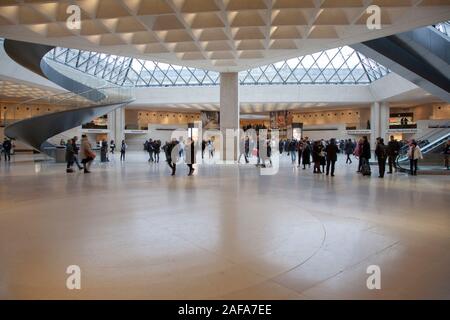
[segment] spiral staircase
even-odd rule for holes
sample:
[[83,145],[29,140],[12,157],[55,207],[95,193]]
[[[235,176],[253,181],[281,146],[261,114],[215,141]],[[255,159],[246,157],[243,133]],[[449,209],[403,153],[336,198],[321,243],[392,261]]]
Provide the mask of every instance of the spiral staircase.
[[91,121],[98,117],[125,106],[134,100],[132,88],[114,86],[102,80],[72,69],[45,58],[46,54],[50,52],[55,47],[44,45],[5,39],[4,48],[6,53],[19,64],[37,74],[42,76],[64,88],[69,92],[26,101],[19,104],[24,106],[41,103],[58,106],[60,111],[52,112],[21,120],[7,125],[5,129],[5,134],[8,138],[19,140],[29,145],[38,151],[43,152],[53,145],[52,141],[58,136],[69,130]]

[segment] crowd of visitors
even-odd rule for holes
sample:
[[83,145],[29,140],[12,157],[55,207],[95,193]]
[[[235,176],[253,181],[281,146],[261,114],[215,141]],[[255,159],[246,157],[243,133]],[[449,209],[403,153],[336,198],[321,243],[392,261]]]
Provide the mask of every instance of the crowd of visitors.
[[[357,172],[365,176],[371,176],[371,164],[378,164],[378,178],[384,178],[385,174],[391,174],[397,170],[397,159],[402,152],[409,161],[410,175],[417,175],[419,159],[423,159],[420,143],[414,140],[408,142],[398,141],[392,135],[386,145],[383,138],[377,138],[374,148],[375,161],[371,163],[372,149],[367,136],[363,136],[358,141],[349,139],[345,140],[328,139],[312,140],[306,137],[299,140],[293,139],[280,140],[278,144],[280,155],[286,154],[291,163],[304,170],[313,167],[313,173],[335,176],[338,155],[342,154],[346,164],[350,166],[355,158],[358,162]],[[194,142],[190,137],[185,141],[181,138],[168,141],[162,146],[160,140],[147,139],[144,144],[144,149],[149,155],[148,162],[159,164],[161,149],[164,153],[166,160],[171,170],[172,175],[176,174],[177,163],[182,158],[188,167],[188,175],[191,176],[195,170],[193,166],[196,161],[196,151]],[[250,163],[251,158],[256,157],[256,167],[272,166],[272,151],[274,142],[270,139],[260,139],[258,135],[255,140],[245,134],[239,141],[239,154],[237,162],[241,163],[242,157],[246,164]],[[86,135],[82,135],[81,144],[77,143],[77,137],[68,140],[65,144],[66,150],[67,172],[73,172],[73,167],[75,163],[79,169],[89,174],[91,165],[96,156]],[[116,147],[113,139],[108,146],[107,140],[99,142],[100,150],[100,162],[109,162],[108,152],[114,154]],[[210,159],[214,158],[216,147],[213,139],[201,141],[201,155],[203,160],[206,151]],[[9,160],[12,144],[10,140],[6,138],[2,145],[5,160]],[[443,149],[445,167],[449,170],[450,144],[450,139]],[[124,162],[127,148],[127,143],[123,139],[120,145],[120,160]]]

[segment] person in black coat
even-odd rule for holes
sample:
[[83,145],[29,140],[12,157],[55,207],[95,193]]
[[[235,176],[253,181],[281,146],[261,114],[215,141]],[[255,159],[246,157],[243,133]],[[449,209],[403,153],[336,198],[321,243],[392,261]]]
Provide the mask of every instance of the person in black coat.
[[188,138],[186,143],[185,150],[185,160],[189,170],[188,176],[191,176],[195,170],[193,167],[193,164],[195,164],[195,144],[192,138]]
[[154,162],[154,156],[153,158],[154,151],[154,147],[152,138],[151,140],[150,138],[147,144],[147,151],[149,154],[149,158],[148,162]]
[[154,143],[154,159],[156,163],[159,163],[161,147],[161,141],[159,140],[155,140]]
[[306,169],[306,166],[307,164],[310,168],[311,162],[311,148],[310,141],[305,141],[305,143],[303,147],[302,158],[303,169]]
[[444,153],[444,165],[448,171],[450,169],[449,165],[450,151],[450,138],[447,142],[447,143],[444,148],[443,155]]
[[298,144],[298,148],[297,146],[298,152],[298,167],[302,166],[301,165],[301,160],[303,152],[304,144],[303,140],[300,140]]
[[111,140],[110,143],[110,153],[113,154],[114,154],[116,146],[114,140]]
[[322,173],[325,173],[326,161],[326,153],[323,139],[319,144],[320,150],[319,154],[320,160],[320,165],[322,168]]
[[108,159],[107,152],[108,154],[108,145],[106,140],[103,140],[101,143],[101,162],[106,162],[110,161]]
[[250,152],[250,139],[247,135],[246,137],[245,140],[245,154],[247,159],[249,158]]
[[169,166],[172,170],[172,174],[170,175],[174,176],[176,173],[176,162],[178,161],[179,153],[179,148],[178,141],[175,140],[177,139],[173,139],[169,144],[168,142],[164,148],[164,149],[166,156],[166,160]]
[[74,140],[70,139],[67,141],[66,148],[66,153],[65,155],[67,164],[66,171],[68,173],[72,173],[73,171],[72,167],[74,163],[74,156],[73,141]]
[[377,138],[377,143],[375,151],[375,154],[377,158],[379,170],[379,178],[384,178],[387,154],[387,149],[384,143],[384,139],[380,137]]
[[352,161],[350,157],[353,154],[354,150],[354,146],[352,141],[350,140],[352,139],[348,139],[346,142],[344,147],[346,156],[346,164],[352,164]]
[[206,143],[207,144],[205,140],[202,140],[201,147],[201,151],[202,159],[204,159],[204,155],[206,147]]
[[368,140],[367,136],[363,136],[363,140],[362,147],[361,156],[360,156],[367,164],[371,158],[371,149],[370,144],[368,141]]
[[396,163],[396,159],[399,153],[400,149],[400,145],[397,140],[395,140],[394,136],[391,136],[387,146],[387,153],[389,169],[388,174],[392,174],[393,172],[393,166],[396,170],[397,168]]
[[4,157],[5,161],[10,161],[11,159],[11,154],[12,144],[10,139],[5,138],[2,146],[3,146]]
[[320,154],[322,150],[321,149],[320,141],[315,141],[312,150],[312,157],[314,164],[314,169],[313,173],[322,173],[320,169]]
[[330,175],[330,165],[331,167],[331,176],[334,176],[335,168],[335,164],[337,160],[337,154],[339,150],[336,144],[336,140],[334,139],[335,138],[331,139],[329,144],[327,145],[325,150],[327,155],[326,171],[326,175]]

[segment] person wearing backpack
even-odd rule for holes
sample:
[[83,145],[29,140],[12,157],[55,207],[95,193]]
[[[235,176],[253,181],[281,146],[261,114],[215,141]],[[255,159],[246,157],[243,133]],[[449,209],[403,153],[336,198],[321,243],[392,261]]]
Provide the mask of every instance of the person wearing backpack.
[[385,170],[386,167],[387,151],[386,145],[384,143],[384,139],[380,137],[378,137],[376,141],[377,141],[376,150],[375,148],[375,153],[377,157],[379,172],[379,178],[384,178]]

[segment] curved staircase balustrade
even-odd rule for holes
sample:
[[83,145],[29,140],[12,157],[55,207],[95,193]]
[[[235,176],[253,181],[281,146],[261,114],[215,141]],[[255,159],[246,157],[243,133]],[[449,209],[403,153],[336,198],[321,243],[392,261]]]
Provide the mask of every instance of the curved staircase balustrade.
[[[52,104],[65,105],[65,110],[42,115],[14,122],[5,128],[5,135],[11,138],[20,140],[41,151],[43,146],[49,138],[90,121],[100,116],[122,107],[133,101],[134,99],[130,88],[108,86],[104,81],[95,88],[92,87],[92,76],[81,73],[74,74],[73,70],[63,66],[59,66],[45,59],[45,55],[55,48],[51,46],[5,39],[4,46],[6,53],[15,61],[29,70],[38,74],[61,86],[70,92],[25,101],[20,104],[28,104],[32,102],[41,101]],[[67,74],[63,71],[67,68]],[[70,76],[76,76],[77,80]]]

